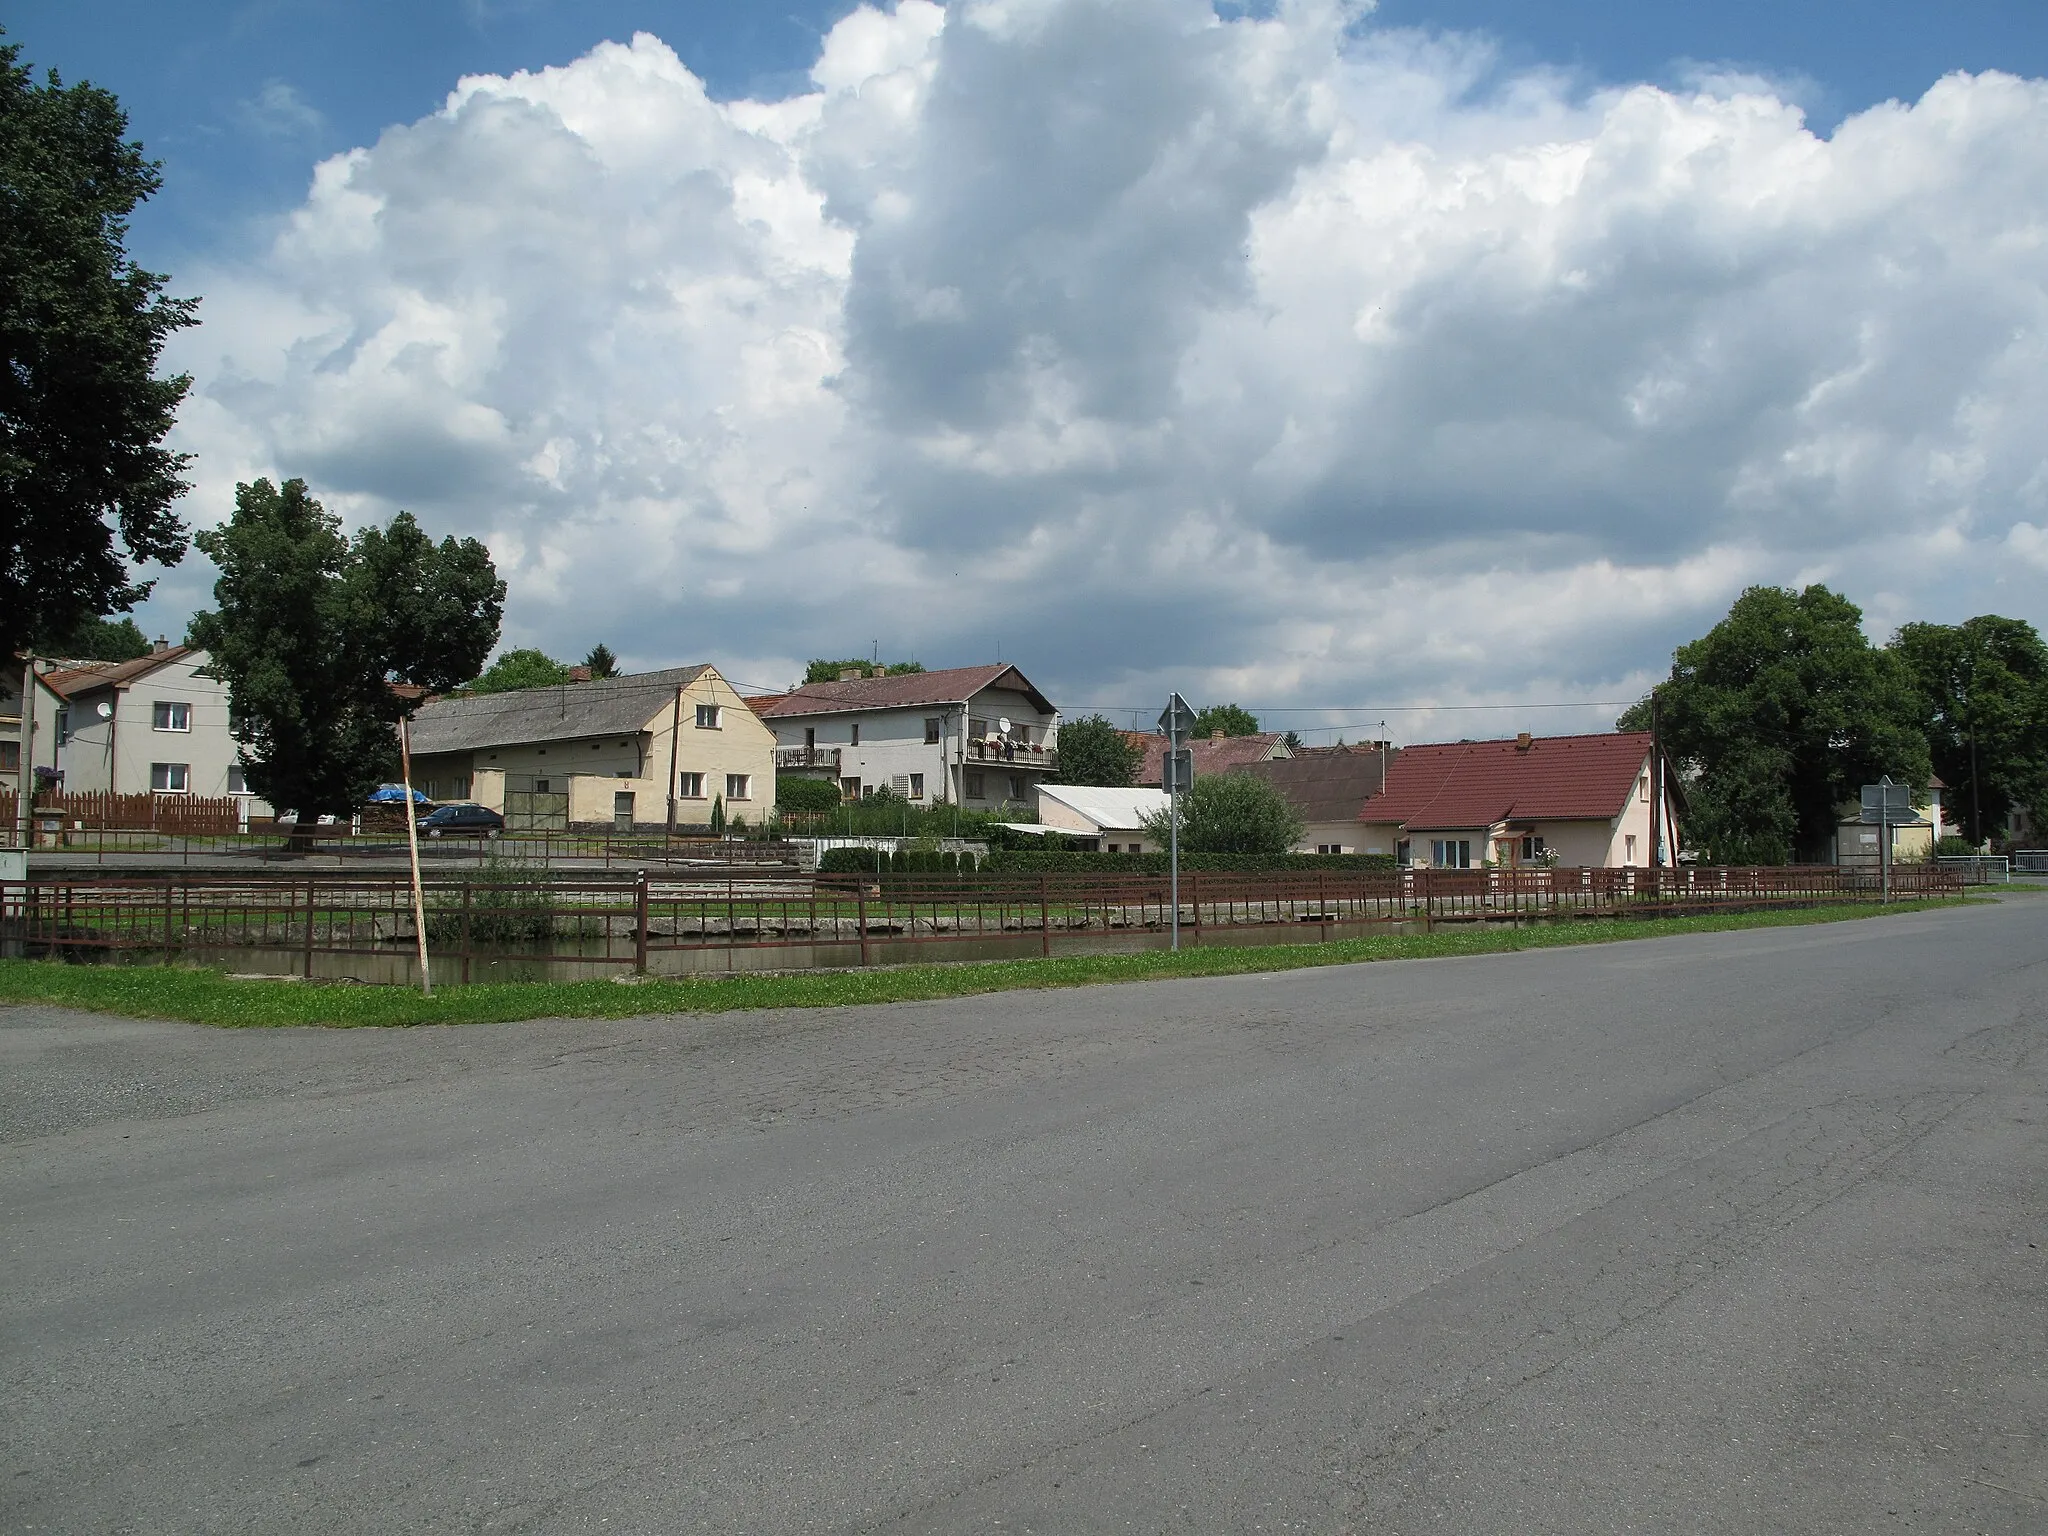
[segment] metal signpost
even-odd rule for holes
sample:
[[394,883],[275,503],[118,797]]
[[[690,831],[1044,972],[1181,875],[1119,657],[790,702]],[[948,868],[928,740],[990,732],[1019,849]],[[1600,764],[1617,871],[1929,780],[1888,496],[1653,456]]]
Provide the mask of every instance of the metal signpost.
[[1887,774],[1876,784],[1862,785],[1860,793],[1860,821],[1865,824],[1876,824],[1879,828],[1881,900],[1889,903],[1892,827],[1917,820],[1912,803],[1910,785],[1894,783]]
[[1163,787],[1169,795],[1170,859],[1171,948],[1177,952],[1179,946],[1180,920],[1178,893],[1178,795],[1192,778],[1192,754],[1180,751],[1180,738],[1193,729],[1196,714],[1177,691],[1159,718],[1159,727],[1168,736],[1168,751],[1163,761]]

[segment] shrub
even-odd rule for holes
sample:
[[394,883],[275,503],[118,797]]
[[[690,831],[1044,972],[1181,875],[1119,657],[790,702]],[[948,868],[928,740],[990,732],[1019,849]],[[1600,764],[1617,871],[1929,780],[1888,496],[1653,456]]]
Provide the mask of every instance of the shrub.
[[776,805],[785,813],[814,814],[832,811],[840,805],[842,796],[837,786],[826,780],[795,776],[779,776],[776,782]]
[[[1304,823],[1289,801],[1271,783],[1247,773],[1225,773],[1200,777],[1178,798],[1181,823],[1180,845],[1184,853],[1283,855],[1301,835]],[[1170,838],[1170,811],[1162,811],[1144,824],[1153,842],[1164,843]]]

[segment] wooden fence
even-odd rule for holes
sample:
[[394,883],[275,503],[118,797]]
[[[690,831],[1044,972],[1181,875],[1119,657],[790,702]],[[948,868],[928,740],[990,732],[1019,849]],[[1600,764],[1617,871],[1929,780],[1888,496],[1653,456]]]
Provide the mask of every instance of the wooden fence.
[[[39,796],[32,804],[34,818],[60,820],[66,828],[150,831],[187,835],[223,834],[237,832],[242,816],[241,802],[232,797],[211,798],[179,794],[115,794],[93,790]],[[17,796],[12,792],[0,792],[0,825],[14,826],[18,813]]]
[[[428,942],[437,964],[464,979],[507,962],[670,970],[846,966],[938,957],[951,945],[971,954],[1053,953],[1056,947],[1157,946],[1177,914],[1185,943],[1279,929],[1307,938],[1455,923],[1506,924],[1876,902],[1877,876],[1825,867],[1774,869],[1397,871],[1184,875],[1177,910],[1163,876],[819,877],[718,874],[521,880],[437,878],[427,882]],[[415,940],[408,882],[401,876],[281,873],[271,876],[204,874],[148,879],[56,875],[0,887],[0,932],[12,952],[36,955],[126,950],[315,974],[347,973],[348,957],[379,957],[383,979],[403,979]],[[1959,897],[1960,877],[1934,866],[1908,866],[1894,880],[1895,897]]]

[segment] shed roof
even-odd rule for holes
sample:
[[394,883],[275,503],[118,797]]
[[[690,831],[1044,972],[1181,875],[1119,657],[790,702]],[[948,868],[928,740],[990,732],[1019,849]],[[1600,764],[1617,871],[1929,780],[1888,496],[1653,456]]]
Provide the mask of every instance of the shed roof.
[[421,755],[640,732],[666,707],[671,707],[676,690],[694,682],[711,668],[702,664],[603,680],[464,697],[435,698],[422,706],[411,722],[412,752]]
[[1063,785],[1040,785],[1037,793],[1042,797],[1059,801],[1102,830],[1137,831],[1142,829],[1145,817],[1163,814],[1168,804],[1168,796],[1157,788],[1121,788]]
[[1048,715],[1057,712],[1049,700],[1012,664],[994,664],[803,685],[762,711],[767,719],[949,704],[964,704],[980,693],[999,686],[1026,694],[1035,706]]
[[1370,800],[1358,814],[1360,820],[1401,825],[1412,831],[1454,830],[1487,827],[1506,820],[1611,819],[1621,811],[1649,755],[1653,739],[1647,731],[1530,738],[1525,747],[1518,738],[1403,747],[1394,757],[1384,791]]

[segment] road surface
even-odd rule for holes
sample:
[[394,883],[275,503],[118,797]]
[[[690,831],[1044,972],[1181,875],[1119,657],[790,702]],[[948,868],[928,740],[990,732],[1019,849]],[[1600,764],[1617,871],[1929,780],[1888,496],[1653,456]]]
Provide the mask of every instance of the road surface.
[[0,1345],[6,1368],[0,1528],[13,1532],[2048,1532],[2048,896],[2014,896],[1992,907],[1534,953],[816,1012],[388,1031],[229,1032],[0,1008]]

